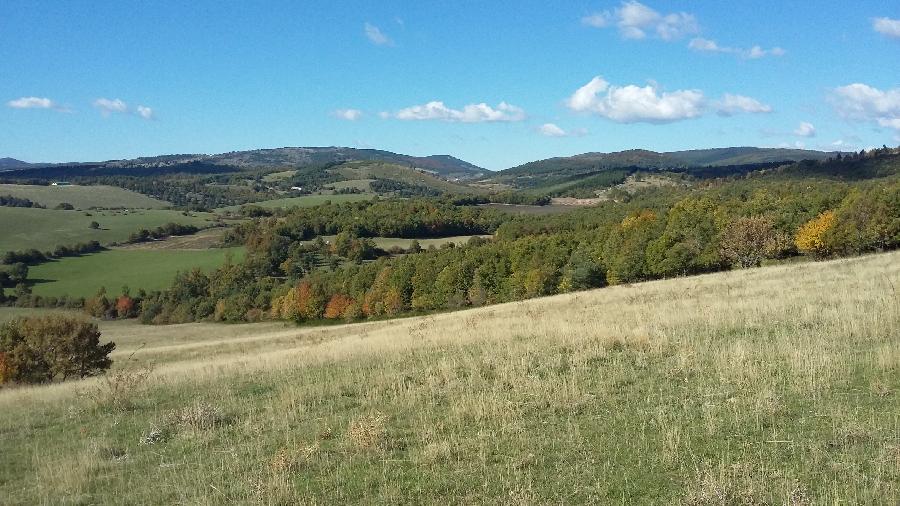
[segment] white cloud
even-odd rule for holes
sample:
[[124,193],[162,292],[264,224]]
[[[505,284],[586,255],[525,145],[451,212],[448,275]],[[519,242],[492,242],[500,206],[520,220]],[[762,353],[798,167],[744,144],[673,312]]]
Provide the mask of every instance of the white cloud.
[[126,103],[119,99],[98,98],[93,102],[93,106],[100,110],[101,114],[105,116],[108,116],[113,113],[125,113],[128,109]]
[[393,45],[392,39],[385,34],[376,26],[366,22],[364,25],[364,32],[367,38],[373,43],[377,45]]
[[783,56],[786,52],[785,50],[779,47],[774,47],[768,50],[764,49],[757,45],[747,50],[741,50],[740,54],[743,58],[752,59],[758,59],[767,56]]
[[698,37],[693,39],[689,42],[688,47],[693,50],[711,52],[730,52],[730,48],[722,48],[713,40]]
[[772,112],[772,107],[753,98],[745,96],[726,93],[723,98],[715,103],[716,111],[720,116],[731,116],[740,113],[767,113]]
[[574,92],[565,103],[570,109],[577,112],[589,112],[622,123],[646,122],[651,123],[664,123],[697,117],[703,114],[704,106],[704,95],[698,90],[680,90],[672,92],[660,92],[656,86],[639,87],[635,85],[613,86],[598,75],[589,82]]
[[568,131],[565,130],[553,123],[545,123],[538,128],[538,132],[542,135],[550,137],[578,137],[586,135],[587,131],[581,128]]
[[801,122],[799,126],[793,131],[794,135],[805,137],[814,137],[816,134],[816,129],[814,125],[808,122]]
[[900,19],[893,19],[885,17],[880,18],[874,18],[872,21],[874,30],[886,36],[894,38],[900,38]]
[[693,50],[703,52],[711,52],[733,54],[746,59],[758,59],[767,56],[782,56],[787,52],[779,47],[774,47],[768,50],[756,45],[748,49],[737,48],[735,47],[721,46],[714,40],[698,37],[691,40],[687,47]]
[[596,13],[586,16],[581,19],[582,24],[593,27],[598,28],[602,28],[607,26],[610,22],[611,18],[611,14],[603,12],[605,13]]
[[629,39],[642,39],[651,34],[662,40],[674,40],[690,34],[697,33],[699,29],[696,19],[692,14],[682,12],[663,14],[635,0],[624,2],[611,13],[607,12],[596,13],[582,18],[582,23],[591,26],[600,28],[605,27],[614,22],[622,37]]
[[861,83],[854,83],[849,85],[836,88],[831,95],[831,101],[838,113],[845,118],[858,121],[871,121],[882,127],[900,130],[900,88],[889,89],[884,91]]
[[363,116],[363,112],[358,109],[339,109],[332,112],[332,115],[340,119],[351,121],[355,121],[359,119]]
[[823,146],[824,150],[835,149],[842,151],[856,151],[856,145],[846,141],[843,139],[838,139],[833,142],[828,146]]
[[138,105],[136,109],[137,114],[144,119],[150,120],[155,119],[155,115],[153,110],[149,107],[141,105]]
[[539,127],[539,131],[542,135],[550,137],[564,137],[568,134],[564,130],[555,124],[551,123],[546,123]]
[[439,120],[455,122],[475,123],[480,122],[507,122],[524,120],[526,116],[524,110],[502,101],[495,109],[485,103],[471,104],[465,106],[460,110],[449,108],[441,101],[431,101],[426,104],[413,106],[402,109],[392,116],[398,119],[405,120]]
[[7,102],[7,105],[12,108],[21,109],[29,109],[33,108],[40,109],[49,109],[54,108],[55,104],[51,99],[38,97],[21,97],[21,98]]
[[156,119],[155,112],[151,107],[143,105],[138,105],[132,110],[125,102],[120,99],[110,99],[101,97],[93,101],[92,105],[99,110],[104,117],[108,117],[113,114],[125,114],[134,115],[147,120],[152,120]]

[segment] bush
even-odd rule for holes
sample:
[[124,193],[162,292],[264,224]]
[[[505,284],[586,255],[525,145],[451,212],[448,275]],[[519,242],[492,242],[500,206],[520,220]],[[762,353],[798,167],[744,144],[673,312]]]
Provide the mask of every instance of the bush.
[[832,211],[825,211],[801,226],[798,230],[795,237],[795,243],[797,247],[801,252],[811,254],[818,257],[825,257],[830,253],[828,245],[825,240],[826,236],[833,227],[835,222],[835,213]]
[[720,240],[720,253],[723,259],[734,267],[740,268],[759,267],[764,259],[777,254],[779,242],[771,219],[763,217],[742,217],[734,220],[725,227]]
[[115,347],[115,343],[100,344],[100,332],[95,324],[74,317],[53,316],[23,318],[0,325],[0,383],[45,383],[72,378],[82,378],[102,373],[110,367],[111,361],[108,356]]

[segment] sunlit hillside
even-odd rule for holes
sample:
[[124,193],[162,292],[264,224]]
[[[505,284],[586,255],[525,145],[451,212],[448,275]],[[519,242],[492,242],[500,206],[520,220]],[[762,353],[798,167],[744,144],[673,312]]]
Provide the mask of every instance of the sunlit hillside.
[[0,496],[8,504],[466,503],[891,504],[900,500],[900,252],[844,260],[778,266],[615,287],[424,317],[303,329],[279,323],[248,325],[195,324],[155,327],[118,322],[103,323],[104,337],[118,342],[113,371],[103,379],[0,390]]

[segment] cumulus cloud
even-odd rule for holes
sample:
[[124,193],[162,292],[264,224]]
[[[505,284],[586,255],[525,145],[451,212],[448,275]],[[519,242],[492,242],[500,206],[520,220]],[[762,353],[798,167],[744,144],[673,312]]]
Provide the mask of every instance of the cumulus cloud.
[[566,136],[566,132],[561,128],[555,124],[551,123],[546,123],[539,127],[539,131],[542,135],[550,137],[562,137]]
[[28,97],[23,97],[6,102],[8,107],[16,109],[51,109],[60,112],[73,112],[68,107],[62,106],[50,99],[45,97],[37,97],[32,96]]
[[716,52],[729,52],[728,49],[730,48],[723,48],[719,46],[715,41],[708,39],[698,37],[691,40],[688,45],[689,48],[699,51]]
[[893,19],[885,17],[880,18],[874,18],[872,21],[874,30],[888,37],[895,38],[900,38],[900,19]]
[[782,48],[776,47],[766,50],[757,45],[747,50],[743,51],[741,54],[744,58],[753,59],[758,59],[767,56],[775,56],[777,57],[782,56],[787,52]]
[[92,105],[98,109],[104,116],[108,116],[113,113],[125,113],[128,109],[126,103],[119,99],[97,98]]
[[137,114],[144,119],[150,120],[155,119],[155,115],[153,110],[149,107],[141,105],[138,105],[136,109]]
[[614,23],[622,37],[629,39],[643,39],[650,35],[666,41],[678,39],[686,35],[697,33],[699,29],[696,19],[692,14],[681,12],[663,14],[635,0],[624,2],[612,12],[598,12],[582,18],[582,23],[586,25],[601,28]]
[[113,114],[122,114],[135,115],[146,120],[152,120],[156,119],[155,112],[151,107],[143,105],[138,105],[132,110],[123,100],[119,99],[97,98],[92,104],[104,117],[108,117]]
[[881,90],[862,83],[854,83],[849,85],[838,87],[831,94],[831,101],[837,112],[844,118],[857,121],[866,121],[873,122],[883,127],[900,130],[900,88]]
[[337,118],[349,121],[355,121],[359,119],[363,116],[363,112],[358,109],[354,109],[338,109],[332,112],[332,115]]
[[772,112],[772,107],[753,98],[745,96],[726,93],[721,99],[715,102],[716,112],[721,116],[732,116],[739,113],[767,113]]
[[787,52],[779,47],[774,47],[770,49],[765,49],[758,45],[755,45],[748,49],[733,47],[719,45],[716,41],[700,37],[692,39],[688,45],[690,49],[701,52],[708,52],[733,54],[746,59],[757,59],[769,56],[782,56]]
[[545,123],[538,128],[538,132],[542,135],[549,137],[572,137],[583,136],[587,134],[586,129],[575,129],[568,131],[565,130],[553,123]]
[[23,109],[29,109],[33,108],[44,109],[49,109],[54,106],[54,102],[50,98],[32,97],[21,97],[21,98],[9,101],[7,105],[12,108]]
[[814,137],[816,134],[816,129],[814,125],[808,122],[801,122],[799,126],[793,131],[794,135],[805,137]]
[[380,28],[368,22],[364,23],[364,32],[367,38],[373,43],[377,45],[393,45],[392,39],[382,32]]
[[612,85],[598,75],[589,82],[577,90],[567,99],[566,104],[571,110],[578,112],[589,112],[622,123],[646,122],[651,123],[665,123],[697,117],[703,114],[704,106],[704,94],[698,90],[681,90],[670,92],[665,92],[652,85],[641,87],[634,85],[618,86]]
[[465,106],[461,109],[453,109],[448,107],[441,101],[431,101],[426,104],[407,107],[396,112],[393,117],[403,120],[440,120],[454,122],[474,123],[485,122],[502,122],[523,121],[526,116],[524,110],[508,103],[502,102],[495,107],[491,107],[485,103],[471,104]]

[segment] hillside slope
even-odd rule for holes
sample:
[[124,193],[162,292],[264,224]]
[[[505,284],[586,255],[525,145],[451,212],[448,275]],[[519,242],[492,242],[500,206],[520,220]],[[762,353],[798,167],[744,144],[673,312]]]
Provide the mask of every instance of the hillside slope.
[[6,157],[4,158],[0,158],[0,171],[17,169],[29,167],[31,164],[17,159]]
[[238,151],[211,155],[199,154],[181,154],[99,162],[72,163],[22,167],[22,176],[35,177],[52,174],[48,177],[104,175],[153,175],[182,172],[211,174],[247,170],[297,168],[316,166],[352,161],[382,161],[431,171],[436,175],[449,179],[470,179],[482,176],[486,170],[448,155],[436,155],[425,157],[417,157],[380,150],[339,147],[285,147],[281,148]]
[[[620,180],[629,174],[639,170],[683,172],[688,169],[763,166],[767,164],[787,163],[805,160],[824,160],[834,153],[793,149],[743,147],[733,147],[661,153],[639,149],[608,153],[588,153],[567,157],[558,157],[535,161],[507,169],[490,176],[489,181],[527,189],[548,188],[562,184],[571,185],[585,178],[600,178],[601,182],[609,180]],[[723,171],[707,170],[712,173],[719,173]]]
[[900,497],[900,303],[900,252],[845,260],[787,265],[616,287],[426,317],[317,328],[291,328],[279,324],[148,327],[104,322],[104,335],[120,343],[114,356],[121,371],[131,353],[139,363],[155,362],[155,373],[141,386],[110,394],[105,381],[91,381],[0,392],[0,493],[10,504],[53,503],[70,500],[119,504],[187,502],[192,504],[332,502],[496,503],[644,503],[727,504],[896,503]]
[[631,167],[665,169],[685,167],[717,166],[809,160],[823,160],[834,153],[795,149],[744,147],[731,147],[669,152],[660,152],[638,149],[607,153],[594,152],[565,157],[558,157],[535,161],[500,171],[500,175],[516,175],[535,174],[589,165],[605,168],[618,168]]

